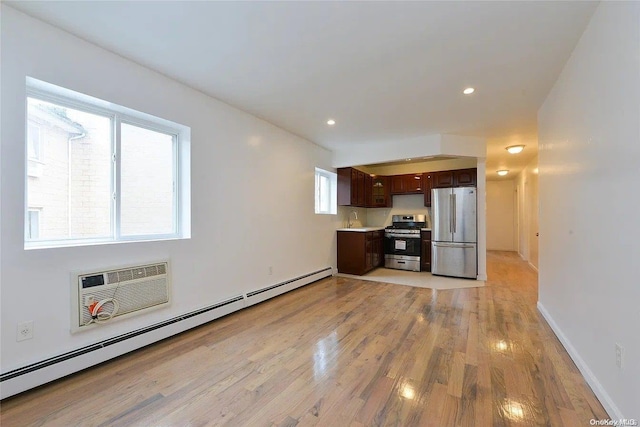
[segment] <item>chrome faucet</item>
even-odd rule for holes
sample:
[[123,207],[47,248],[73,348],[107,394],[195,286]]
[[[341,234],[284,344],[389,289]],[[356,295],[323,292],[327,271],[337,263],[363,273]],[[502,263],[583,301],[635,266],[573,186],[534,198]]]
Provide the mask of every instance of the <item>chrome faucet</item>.
[[352,225],[351,218],[351,214],[354,214],[355,216],[355,220],[359,219],[358,218],[357,212],[354,210],[349,213],[347,224],[347,228],[351,228],[353,224]]

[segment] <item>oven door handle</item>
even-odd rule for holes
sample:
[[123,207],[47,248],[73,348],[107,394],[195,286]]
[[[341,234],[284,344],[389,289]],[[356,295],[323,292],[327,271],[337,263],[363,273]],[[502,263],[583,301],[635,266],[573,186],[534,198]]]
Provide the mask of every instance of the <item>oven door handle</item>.
[[420,239],[420,234],[385,234],[385,237],[397,238],[406,239]]

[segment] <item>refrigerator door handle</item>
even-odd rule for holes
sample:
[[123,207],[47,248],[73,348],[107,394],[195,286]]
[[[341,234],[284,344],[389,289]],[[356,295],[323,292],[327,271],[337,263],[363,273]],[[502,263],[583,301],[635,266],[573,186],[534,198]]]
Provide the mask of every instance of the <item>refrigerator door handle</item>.
[[456,233],[457,225],[456,221],[457,219],[456,206],[457,202],[456,198],[456,194],[453,194],[453,202],[452,217],[453,229],[453,233]]
[[452,214],[453,200],[453,194],[450,194],[449,197],[449,231],[452,235],[453,233],[453,218]]

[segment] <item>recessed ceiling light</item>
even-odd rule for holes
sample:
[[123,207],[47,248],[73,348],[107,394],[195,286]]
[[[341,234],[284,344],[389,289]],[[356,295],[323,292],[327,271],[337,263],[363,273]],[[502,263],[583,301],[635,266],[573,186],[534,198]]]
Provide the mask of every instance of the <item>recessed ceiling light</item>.
[[498,175],[503,176],[507,175],[509,171],[510,170],[498,170],[497,173]]
[[509,153],[514,154],[516,154],[522,152],[525,146],[526,145],[512,145],[514,146],[510,146],[506,147],[506,149]]
[[469,95],[473,93],[474,93],[475,89],[473,87],[469,87],[465,89],[464,88],[463,92],[465,95]]
[[412,159],[411,158],[407,158],[407,159],[404,160],[406,161],[411,161]]
[[331,126],[335,125],[336,123],[337,122],[333,119],[329,119],[328,121],[327,119],[327,124]]

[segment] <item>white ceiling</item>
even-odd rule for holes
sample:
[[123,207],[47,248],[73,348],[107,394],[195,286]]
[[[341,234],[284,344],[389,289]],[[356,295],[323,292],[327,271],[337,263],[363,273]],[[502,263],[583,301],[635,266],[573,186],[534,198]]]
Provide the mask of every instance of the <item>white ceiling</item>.
[[[397,140],[436,133],[447,133],[484,137],[488,140],[487,173],[503,167],[518,172],[537,152],[536,114],[597,6],[592,2],[493,2],[471,1],[449,2],[258,2],[224,2],[152,1],[92,2],[47,1],[43,2],[7,2],[11,6],[166,75],[330,149],[352,144]],[[520,142],[528,146],[520,156],[508,155],[503,147]],[[467,85],[477,89],[470,97],[461,93]],[[326,125],[328,117],[338,121],[334,128]]]

